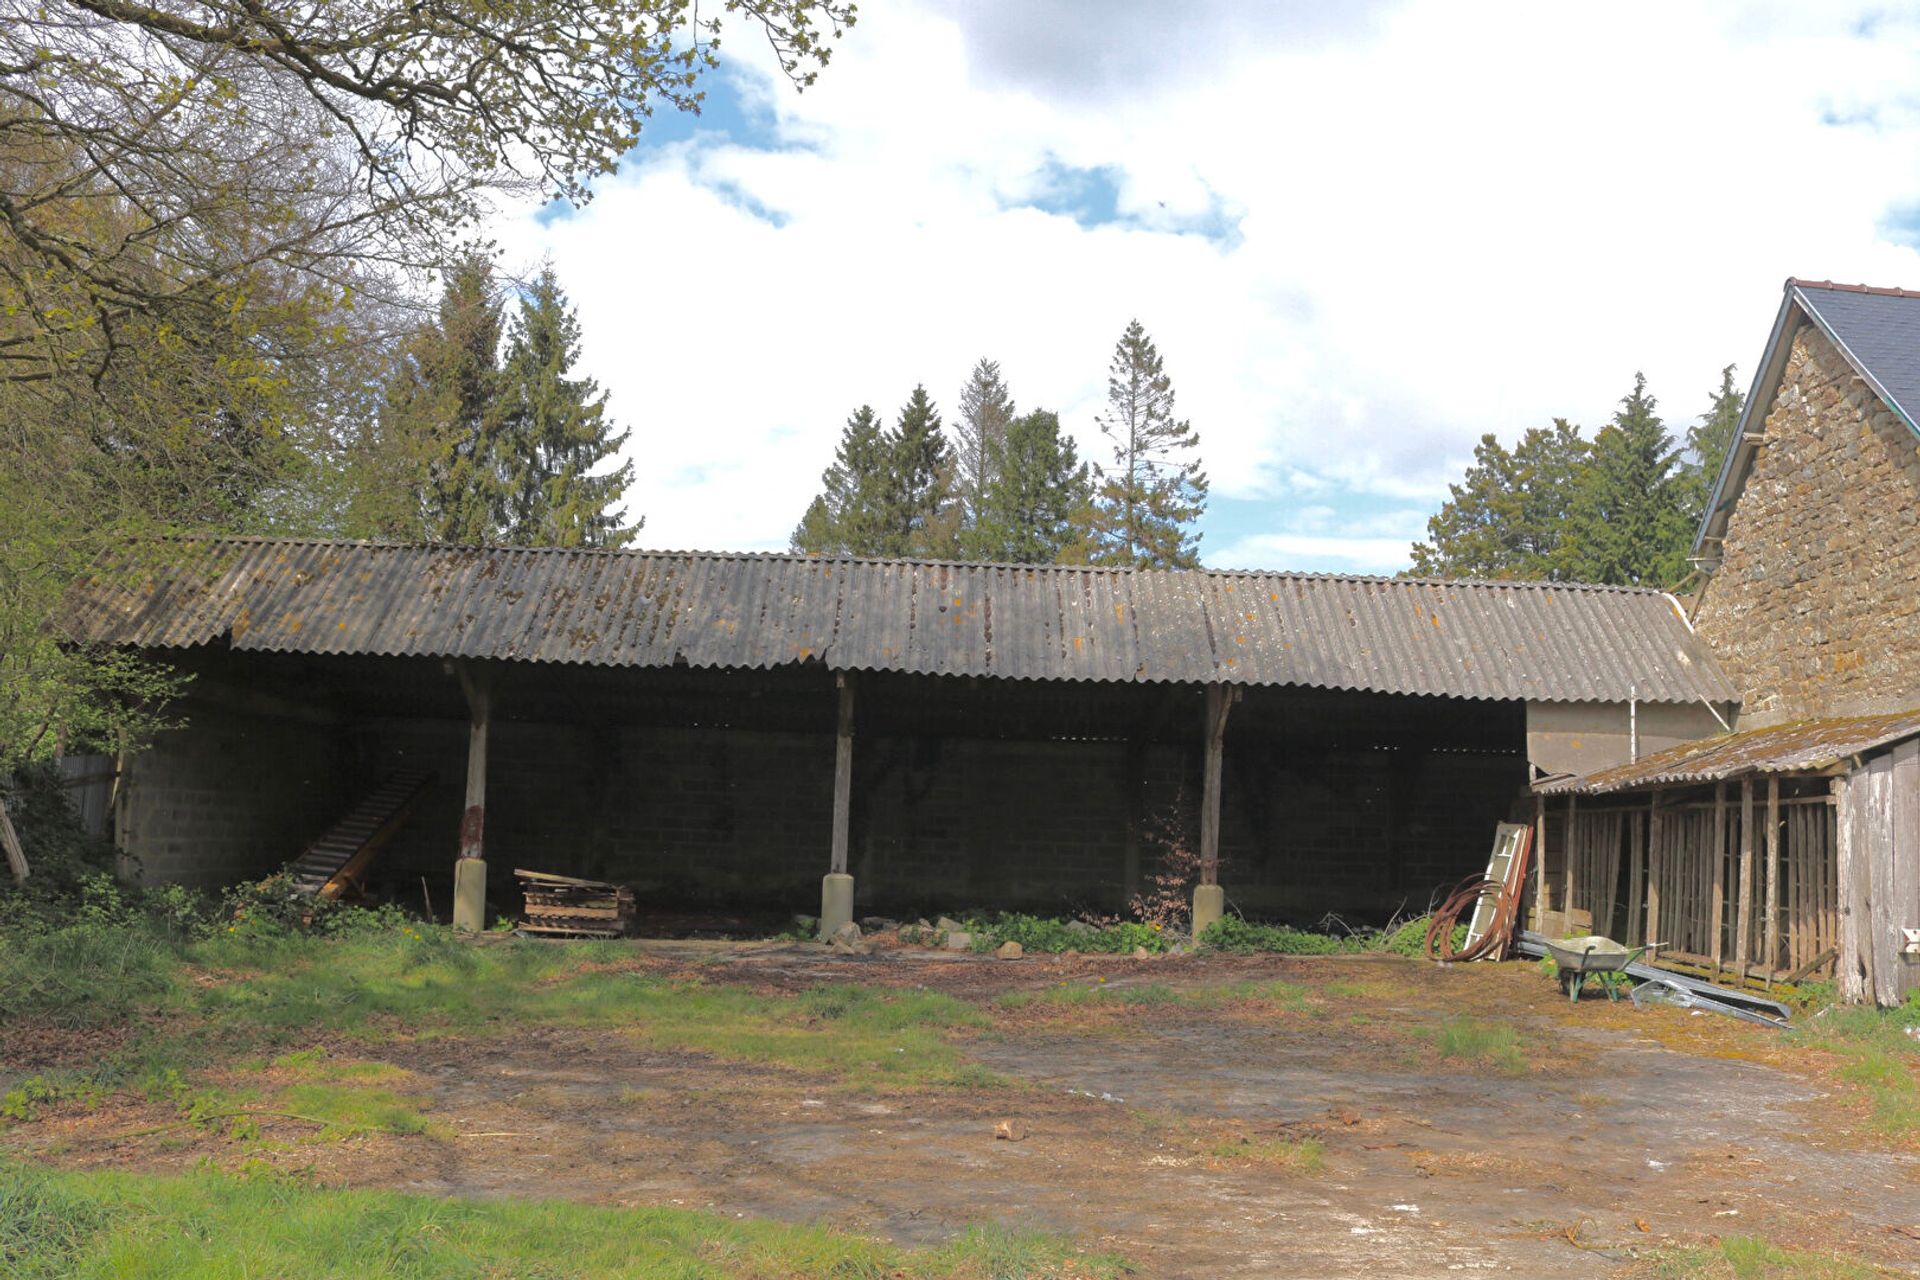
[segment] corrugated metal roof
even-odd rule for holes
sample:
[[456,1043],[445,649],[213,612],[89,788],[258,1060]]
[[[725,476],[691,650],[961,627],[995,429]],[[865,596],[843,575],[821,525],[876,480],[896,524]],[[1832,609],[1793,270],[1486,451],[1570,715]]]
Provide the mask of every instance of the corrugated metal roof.
[[1535,785],[1535,791],[1548,794],[1596,794],[1629,790],[1662,784],[1714,782],[1750,774],[1813,772],[1829,769],[1842,761],[1920,735],[1920,707],[1903,712],[1873,716],[1800,721],[1701,740],[1582,778],[1561,778]]
[[166,572],[100,572],[76,589],[66,621],[76,640],[121,645],[186,648],[228,638],[236,650],[512,659],[609,665],[754,668],[815,660],[834,670],[1101,681],[1233,682],[1482,698],[1570,701],[1728,702],[1738,697],[1669,596],[1639,589],[1239,572],[1178,572],[704,553],[464,548],[232,539],[189,544]]

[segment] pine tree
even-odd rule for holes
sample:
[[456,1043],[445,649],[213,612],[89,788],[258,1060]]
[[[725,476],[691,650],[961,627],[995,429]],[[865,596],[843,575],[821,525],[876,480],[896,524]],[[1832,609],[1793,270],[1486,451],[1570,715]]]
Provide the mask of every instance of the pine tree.
[[1116,346],[1109,373],[1108,411],[1097,422],[1113,444],[1113,469],[1097,469],[1095,495],[1084,516],[1083,552],[1092,563],[1138,567],[1197,568],[1200,534],[1192,527],[1205,509],[1209,483],[1198,458],[1198,438],[1190,423],[1174,417],[1174,393],[1157,349],[1136,318],[1127,327]]
[[916,386],[886,441],[889,464],[879,543],[882,555],[951,558],[958,554],[960,508],[952,498],[954,465],[937,410],[923,386]]
[[1677,473],[1679,451],[1656,412],[1657,401],[1647,393],[1644,375],[1636,374],[1634,387],[1608,425],[1597,433],[1572,494],[1564,536],[1556,554],[1561,576],[1571,581],[1671,587],[1684,575],[1689,529],[1685,507],[1684,479]]
[[499,431],[495,451],[507,497],[502,540],[512,544],[569,547],[619,547],[631,542],[641,525],[623,526],[619,504],[635,473],[631,461],[598,475],[593,470],[620,451],[631,431],[616,431],[606,416],[606,397],[593,379],[567,376],[578,359],[580,328],[550,267],[540,273],[522,298],[500,379]]
[[[498,355],[502,331],[502,312],[489,259],[475,251],[456,259],[446,271],[437,318],[410,339],[393,375],[381,417],[382,452],[416,468],[419,515],[412,521],[421,537],[440,542],[478,544],[493,540],[505,519],[508,497],[497,460],[500,426],[496,405],[499,383]],[[388,510],[385,521],[398,519]]]
[[822,474],[822,493],[813,500],[791,538],[792,549],[811,553],[874,556],[886,554],[882,544],[886,501],[892,473],[892,458],[886,433],[872,407],[863,405],[847,419],[832,465]]
[[955,453],[956,487],[965,506],[965,523],[970,530],[977,523],[988,492],[999,469],[999,455],[1016,412],[996,361],[980,358],[960,394]]
[[1054,563],[1069,548],[1075,536],[1072,521],[1090,502],[1091,486],[1088,466],[1078,461],[1072,440],[1062,434],[1058,416],[1050,411],[1035,411],[1010,422],[1000,452],[1001,464],[987,489],[974,526],[967,531],[966,554],[971,558],[1018,563]]
[[1702,518],[1738,426],[1746,398],[1734,381],[1735,365],[1723,367],[1721,384],[1711,397],[1709,410],[1689,429],[1686,444],[1686,457],[1682,464],[1685,493],[1685,505],[1689,525],[1697,527]]
[[1412,547],[1413,573],[1420,576],[1549,579],[1559,572],[1558,555],[1573,497],[1589,447],[1577,428],[1561,418],[1548,428],[1531,428],[1510,452],[1491,434],[1484,435],[1474,451],[1474,462],[1460,483],[1450,486],[1450,499],[1428,523],[1428,541]]

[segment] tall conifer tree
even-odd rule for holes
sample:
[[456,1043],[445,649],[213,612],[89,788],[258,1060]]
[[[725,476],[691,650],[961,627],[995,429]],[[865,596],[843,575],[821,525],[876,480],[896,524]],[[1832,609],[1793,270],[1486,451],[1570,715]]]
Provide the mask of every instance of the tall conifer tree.
[[864,404],[847,419],[834,460],[822,476],[822,491],[811,503],[791,538],[793,550],[813,553],[876,556],[886,554],[883,545],[885,510],[892,475],[892,459],[887,434],[873,408]]
[[1671,587],[1684,575],[1689,532],[1684,481],[1677,470],[1680,452],[1656,411],[1658,402],[1646,390],[1645,375],[1636,374],[1633,390],[1623,398],[1611,422],[1597,433],[1572,494],[1566,529],[1559,552],[1560,577],[1583,582]]
[[959,416],[955,426],[955,468],[957,492],[965,505],[967,527],[974,527],[999,467],[999,458],[1009,427],[1017,414],[997,362],[982,357],[977,363],[959,397]]
[[1098,469],[1094,500],[1086,512],[1083,550],[1092,563],[1138,567],[1197,568],[1200,535],[1194,526],[1205,508],[1209,485],[1198,455],[1198,436],[1189,422],[1175,418],[1175,396],[1158,350],[1136,318],[1124,329],[1110,364],[1108,410],[1097,421],[1113,445],[1113,467]]
[[606,397],[593,379],[568,376],[578,358],[580,330],[551,268],[540,272],[521,301],[502,370],[497,454],[507,497],[502,540],[513,544],[570,547],[618,547],[630,543],[641,526],[623,526],[620,502],[635,473],[631,461],[598,475],[594,470],[623,447],[631,431],[617,431],[606,415]]
[[1460,483],[1450,486],[1450,498],[1428,522],[1428,541],[1412,547],[1413,574],[1432,577],[1549,579],[1561,573],[1560,551],[1573,494],[1589,447],[1576,426],[1557,418],[1550,428],[1530,428],[1511,451],[1488,433],[1474,449],[1474,462]]
[[1734,383],[1735,365],[1723,367],[1720,385],[1711,396],[1709,410],[1688,430],[1685,458],[1682,465],[1688,522],[1696,527],[1702,518],[1738,426],[1746,395]]
[[890,464],[880,544],[884,555],[950,558],[958,554],[960,508],[953,499],[954,463],[937,410],[923,385],[915,387],[886,442]]
[[987,489],[975,523],[967,532],[966,553],[972,558],[1019,563],[1052,563],[1059,559],[1076,537],[1072,522],[1092,499],[1089,468],[1078,460],[1072,440],[1062,434],[1057,414],[1050,411],[1035,411],[1009,423],[1000,452],[1000,464]]

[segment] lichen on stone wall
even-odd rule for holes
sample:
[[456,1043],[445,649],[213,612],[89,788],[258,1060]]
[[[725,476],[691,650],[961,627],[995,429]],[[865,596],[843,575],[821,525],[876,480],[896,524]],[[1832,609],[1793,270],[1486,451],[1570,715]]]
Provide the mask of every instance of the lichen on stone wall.
[[1795,335],[1780,387],[1764,424],[1765,439],[1726,526],[1721,565],[1706,588],[1694,621],[1728,675],[1743,692],[1743,720],[1752,725],[1812,715],[1857,714],[1904,709],[1920,701],[1920,439],[1882,402],[1817,328],[1804,324]]

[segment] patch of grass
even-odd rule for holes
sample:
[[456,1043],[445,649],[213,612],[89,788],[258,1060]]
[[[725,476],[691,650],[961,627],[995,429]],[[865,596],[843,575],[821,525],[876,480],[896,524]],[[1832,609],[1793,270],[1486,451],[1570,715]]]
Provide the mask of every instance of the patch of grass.
[[795,1277],[908,1277],[979,1280],[1105,1277],[1122,1271],[1114,1258],[1085,1256],[1055,1238],[982,1228],[933,1250],[909,1250],[826,1228],[734,1220],[694,1211],[662,1208],[615,1209],[561,1202],[470,1202],[376,1192],[325,1190],[280,1177],[235,1177],[205,1172],[171,1179],[116,1173],[60,1173],[0,1162],[0,1261],[7,1275],[29,1280],[139,1276],[154,1280],[250,1276],[305,1280],[347,1275],[413,1280],[484,1276],[574,1280],[635,1276],[673,1277],[677,1280],[790,1280]]
[[1655,1274],[1665,1280],[1868,1280],[1886,1273],[1867,1264],[1833,1255],[1809,1253],[1783,1248],[1754,1237],[1728,1237],[1710,1245],[1679,1247],[1661,1250],[1651,1256]]
[[1246,1162],[1299,1173],[1316,1173],[1325,1166],[1325,1145],[1320,1139],[1310,1137],[1297,1139],[1278,1138],[1227,1140],[1215,1143],[1207,1149],[1207,1154],[1215,1159]]
[[1509,1024],[1491,1023],[1463,1016],[1451,1016],[1444,1021],[1435,1034],[1435,1048],[1441,1057],[1507,1074],[1524,1074],[1529,1068],[1521,1051],[1518,1033]]
[[1833,1072],[1838,1079],[1858,1089],[1869,1103],[1871,1128],[1883,1136],[1908,1142],[1920,1136],[1920,1043],[1909,1030],[1920,1023],[1920,1001],[1899,1008],[1884,1011],[1867,1008],[1830,1008],[1800,1024],[1804,1029],[1793,1033],[1803,1046],[1837,1055],[1842,1064]]
[[176,992],[177,949],[159,931],[146,927],[91,923],[43,932],[9,932],[0,948],[0,1022],[33,1019],[68,1028],[105,1026],[125,1022],[167,999]]
[[320,1136],[329,1140],[375,1133],[413,1134],[430,1132],[433,1127],[422,1113],[423,1099],[398,1094],[386,1089],[317,1082],[294,1084],[278,1092],[271,1109],[323,1122],[325,1127]]

